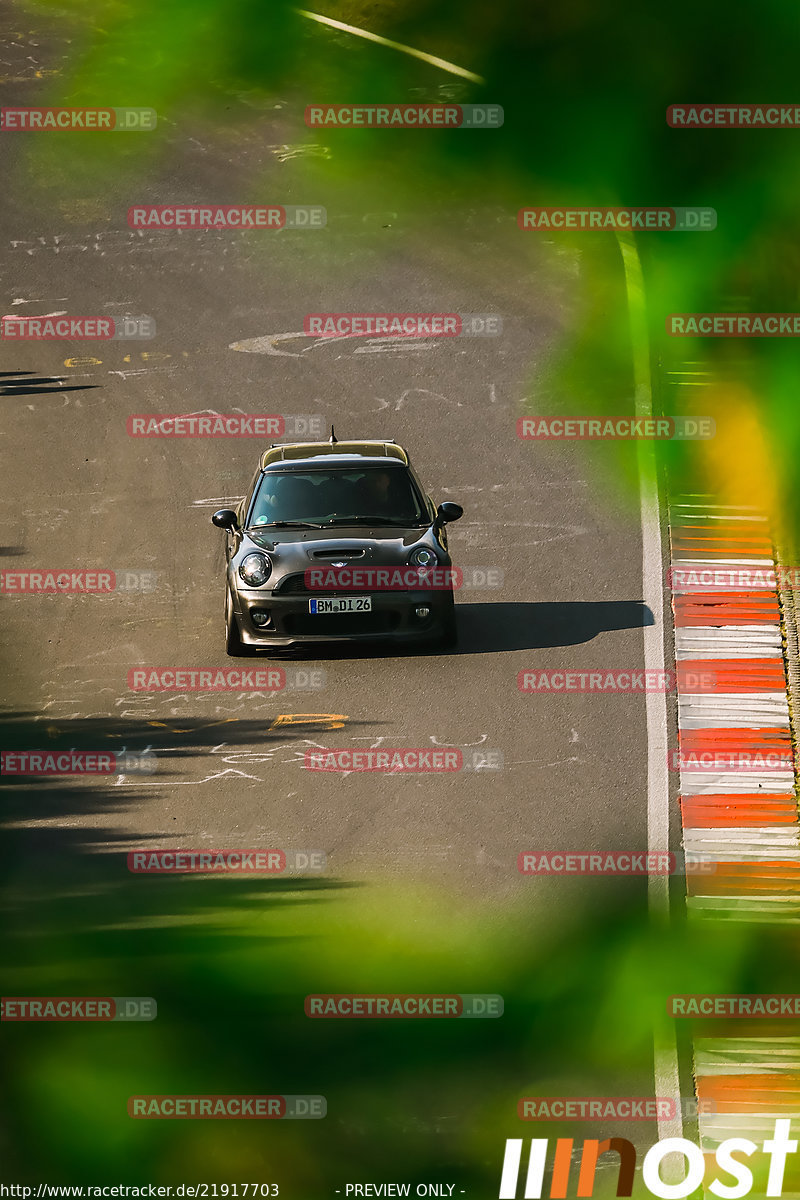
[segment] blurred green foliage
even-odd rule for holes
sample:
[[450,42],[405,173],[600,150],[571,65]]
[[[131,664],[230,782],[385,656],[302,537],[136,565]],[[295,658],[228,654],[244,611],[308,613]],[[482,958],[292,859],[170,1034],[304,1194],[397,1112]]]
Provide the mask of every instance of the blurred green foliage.
[[[3,994],[154,995],[160,1006],[156,1023],[118,1027],[17,1025],[4,1030],[10,1082],[4,1093],[4,1175],[64,1182],[276,1181],[296,1200],[327,1194],[332,1180],[403,1177],[450,1181],[495,1194],[503,1139],[534,1133],[515,1118],[517,1097],[542,1091],[621,1092],[650,1070],[653,1035],[670,992],[703,991],[793,990],[798,955],[743,926],[654,928],[642,919],[641,882],[594,881],[588,906],[562,884],[529,881],[532,894],[564,886],[557,924],[535,902],[510,904],[501,924],[435,893],[348,880],[312,884],[128,877],[111,830],[80,842],[67,832],[75,788],[47,792],[63,824],[38,835],[6,820],[6,925]],[[92,202],[112,174],[161,202],[194,199],[175,192],[172,170],[176,130],[230,154],[229,199],[274,198],[275,162],[256,149],[268,124],[281,144],[327,153],[298,155],[292,169],[292,200],[326,204],[331,224],[345,210],[398,212],[415,238],[463,231],[464,255],[479,236],[469,213],[513,229],[519,206],[552,204],[711,205],[719,216],[715,233],[641,235],[654,387],[662,411],[714,412],[723,457],[676,445],[666,454],[674,477],[697,488],[722,484],[729,462],[744,459],[730,492],[737,502],[764,502],[794,519],[792,471],[800,444],[796,347],[792,341],[670,342],[663,333],[669,311],[790,311],[798,301],[797,131],[672,131],[664,118],[668,104],[684,101],[788,101],[794,95],[800,34],[795,7],[781,0],[738,8],[720,0],[644,7],[629,2],[493,4],[462,0],[327,4],[322,12],[459,63],[487,80],[474,86],[399,53],[313,23],[279,0],[154,0],[85,4],[60,0],[27,9],[76,39],[70,66],[48,82],[49,103],[154,106],[161,120],[154,134],[57,140],[59,135],[31,139],[8,182],[44,195]],[[583,304],[549,364],[530,383],[538,411],[627,412],[632,393],[628,315],[621,263],[613,234],[549,235],[580,263]],[[498,991],[506,997],[505,1017],[495,1022],[310,1022],[301,1009],[306,991]],[[229,1091],[325,1093],[329,1117],[313,1123],[132,1122],[124,1114],[129,1094]],[[391,100],[500,102],[506,123],[494,132],[310,131],[302,120],[306,103]],[[707,365],[719,382],[712,391],[690,390],[667,373],[688,358]],[[622,447],[616,474],[635,495],[635,458]],[[79,801],[112,811],[119,798],[97,787]],[[764,424],[764,451],[754,453],[750,413]],[[775,490],[759,485],[766,463],[775,473]],[[539,234],[518,232],[520,256]]]

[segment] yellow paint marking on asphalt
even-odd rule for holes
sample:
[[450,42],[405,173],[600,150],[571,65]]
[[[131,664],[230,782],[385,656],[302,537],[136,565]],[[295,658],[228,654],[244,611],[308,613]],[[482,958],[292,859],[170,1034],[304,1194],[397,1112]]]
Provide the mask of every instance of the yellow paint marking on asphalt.
[[241,719],[237,717],[228,717],[230,718],[225,718],[218,721],[210,722],[198,727],[198,729],[207,729],[230,723],[236,723]]
[[[142,361],[155,361],[168,359],[172,357],[172,353],[160,352],[151,352],[142,351],[138,354]],[[128,354],[123,358],[123,362],[128,363],[132,363],[132,355]],[[188,352],[182,352],[184,357],[188,357]]]
[[482,84],[486,82],[483,78],[476,74],[438,57],[394,41],[355,26],[349,25],[331,18],[304,10],[296,10],[298,14],[325,25],[360,37],[378,44],[407,54],[450,73],[467,79],[478,84]]
[[[135,354],[130,353],[125,355],[121,361],[130,365],[136,356],[143,362],[150,362],[163,361],[174,356],[171,352],[155,351],[140,351]],[[74,357],[64,360],[65,367],[71,368],[95,366],[103,364],[103,360],[95,357]],[[191,357],[190,352],[182,351],[181,356],[185,359]]]
[[341,729],[350,718],[342,714],[283,714],[275,718],[268,728],[269,730],[290,727],[297,728],[311,725],[316,726],[323,724],[326,729]]
[[33,74],[12,77],[6,76],[0,77],[0,84],[25,83],[46,77],[61,74],[60,70],[38,70]]
[[152,720],[147,721],[148,725],[165,729],[172,733],[179,734],[198,732],[202,730],[213,728],[230,723],[236,723],[241,719],[236,717],[230,717],[217,721],[207,722],[188,729],[171,726],[162,721]]

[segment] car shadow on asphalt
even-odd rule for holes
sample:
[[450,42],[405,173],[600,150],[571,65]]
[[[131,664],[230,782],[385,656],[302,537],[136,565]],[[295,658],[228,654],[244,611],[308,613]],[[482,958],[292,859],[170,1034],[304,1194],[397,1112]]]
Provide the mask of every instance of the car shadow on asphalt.
[[318,643],[269,657],[312,658],[318,661],[350,659],[447,656],[506,652],[583,644],[604,632],[653,626],[653,612],[641,601],[568,601],[564,602],[496,602],[457,604],[456,609],[459,635],[458,646],[451,648],[425,644],[361,643],[330,643],[324,648]]
[[461,654],[503,652],[574,645],[590,641],[603,632],[640,628],[654,625],[653,612],[641,601],[566,601],[562,602],[500,602],[458,605],[456,610],[459,630],[459,643],[457,647],[440,653]]
[[96,389],[101,385],[66,385],[63,380],[70,377],[60,375],[56,376],[38,376],[28,371],[9,371],[0,373],[0,396],[6,397],[15,396],[41,395],[71,391]]

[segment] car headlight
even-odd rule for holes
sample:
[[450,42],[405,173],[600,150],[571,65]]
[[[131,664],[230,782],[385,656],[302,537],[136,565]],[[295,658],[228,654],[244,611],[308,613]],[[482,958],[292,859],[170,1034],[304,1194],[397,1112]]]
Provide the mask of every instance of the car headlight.
[[417,548],[411,553],[409,561],[412,565],[425,568],[433,567],[437,564],[438,560],[436,553],[432,549],[422,546]]
[[246,556],[239,565],[239,573],[244,582],[255,587],[263,585],[271,575],[272,565],[268,557],[261,553],[251,553]]

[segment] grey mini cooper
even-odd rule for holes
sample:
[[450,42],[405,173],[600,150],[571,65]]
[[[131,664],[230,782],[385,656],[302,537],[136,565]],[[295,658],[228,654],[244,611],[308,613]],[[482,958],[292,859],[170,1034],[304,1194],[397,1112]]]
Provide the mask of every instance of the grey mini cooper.
[[446,524],[462,517],[462,507],[448,501],[436,507],[420,483],[404,450],[392,441],[338,442],[332,429],[330,441],[276,445],[264,452],[248,493],[236,510],[224,509],[213,514],[212,523],[226,531],[227,574],[225,604],[226,650],[231,657],[250,654],[257,648],[285,649],[313,642],[391,640],[455,645],[457,636],[453,589],[457,576],[448,553]]

